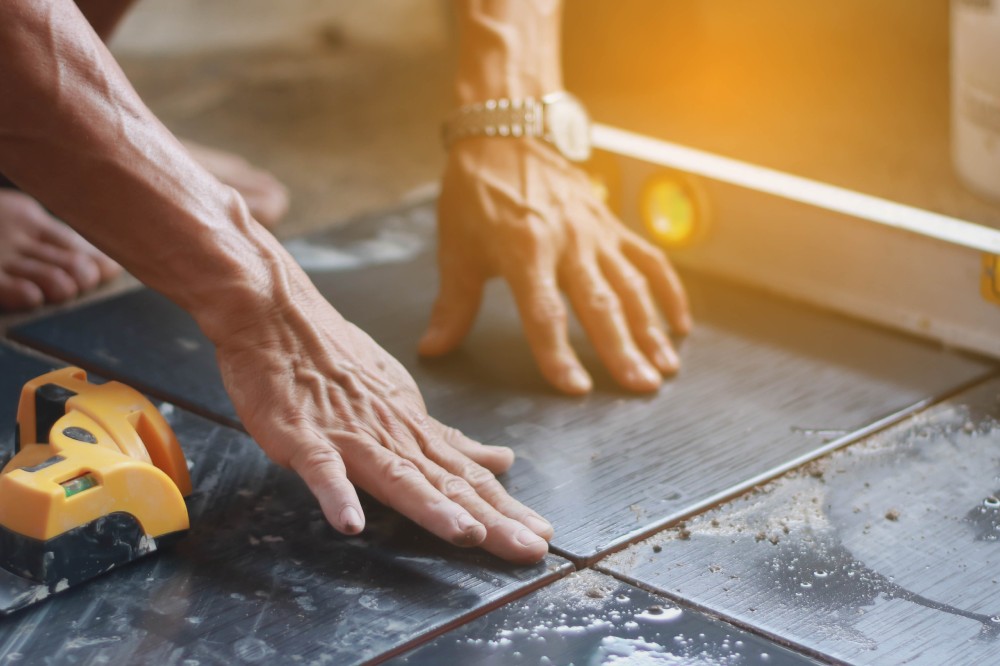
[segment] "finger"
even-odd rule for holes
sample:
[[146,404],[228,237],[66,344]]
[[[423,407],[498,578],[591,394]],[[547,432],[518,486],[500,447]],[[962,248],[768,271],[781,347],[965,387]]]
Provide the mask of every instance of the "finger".
[[41,290],[45,296],[46,301],[50,303],[61,303],[73,298],[79,293],[79,289],[75,281],[62,268],[24,256],[11,259],[5,268],[11,276],[18,277],[34,282]]
[[559,390],[571,394],[584,394],[592,388],[592,380],[578,359],[569,342],[568,335],[568,314],[557,285],[554,266],[537,260],[526,265],[510,266],[504,273],[515,299],[530,348],[544,377]]
[[[429,458],[423,457],[413,461],[442,494],[463,507],[486,527],[486,535],[480,546],[485,550],[506,560],[518,563],[533,563],[539,561],[548,550],[547,542],[523,523],[504,514],[480,495],[470,482],[461,476],[453,473]],[[473,465],[481,479],[489,478],[495,480],[487,469],[465,460],[466,466]],[[430,447],[439,453],[447,450],[448,446],[440,442]]]
[[330,524],[342,534],[353,535],[361,532],[365,524],[363,511],[354,486],[348,479],[345,465],[339,453],[327,443],[316,442],[300,449],[300,453],[291,457],[290,466],[305,482],[307,486],[319,502],[324,515]]
[[438,432],[442,440],[451,447],[473,461],[489,470],[494,474],[500,474],[505,472],[512,466],[515,456],[513,450],[508,447],[482,444],[466,436],[459,430],[452,428],[432,419],[431,422]]
[[692,324],[686,293],[679,277],[663,253],[639,237],[628,233],[622,243],[622,250],[625,256],[644,274],[664,311],[672,330],[684,336],[690,332]]
[[634,339],[650,361],[663,373],[674,374],[679,368],[679,359],[668,339],[650,293],[648,283],[641,273],[618,253],[612,250],[601,255],[599,261],[604,274],[620,299]]
[[477,493],[481,497],[503,514],[525,525],[541,538],[550,540],[554,532],[552,525],[537,513],[513,498],[496,478],[493,471],[469,457],[465,456],[453,442],[457,439],[463,439],[473,445],[478,445],[454,429],[439,425],[439,440],[431,439],[428,449],[433,459],[447,471],[466,480]]
[[439,257],[440,286],[438,296],[433,308],[428,328],[420,340],[418,349],[420,354],[427,356],[438,356],[452,351],[468,333],[474,323],[481,301],[484,279],[462,256],[456,249],[449,246],[442,246]]
[[101,276],[96,262],[92,257],[82,252],[69,250],[42,242],[25,249],[25,254],[39,261],[60,267],[74,280],[81,291],[86,291],[95,287],[99,284]]
[[373,442],[362,442],[351,445],[351,453],[345,460],[350,477],[382,503],[394,509],[437,536],[459,546],[467,547],[480,545],[487,536],[487,528],[472,516],[466,508],[447,497],[426,478],[423,471],[412,461],[398,455]]
[[657,390],[663,378],[639,350],[632,338],[620,301],[595,264],[588,262],[575,263],[576,268],[566,272],[563,282],[578,317],[602,360],[619,383],[630,390],[644,392]]

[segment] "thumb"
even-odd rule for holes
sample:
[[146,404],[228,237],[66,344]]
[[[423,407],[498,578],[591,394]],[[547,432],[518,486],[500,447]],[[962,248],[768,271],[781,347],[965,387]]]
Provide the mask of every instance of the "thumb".
[[432,311],[429,325],[419,343],[418,350],[422,356],[437,356],[445,354],[454,349],[464,338],[474,323],[481,301],[484,282],[482,275],[454,253],[442,247],[439,261],[440,273],[440,283],[439,292]]

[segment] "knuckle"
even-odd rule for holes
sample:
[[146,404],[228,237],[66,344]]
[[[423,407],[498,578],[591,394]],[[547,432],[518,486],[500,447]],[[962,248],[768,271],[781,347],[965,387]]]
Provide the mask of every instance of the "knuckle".
[[614,294],[608,288],[602,287],[598,287],[591,290],[587,295],[586,303],[588,308],[595,312],[605,314],[611,314],[615,312],[619,309],[618,301]]
[[310,437],[320,437],[320,433],[315,420],[301,410],[297,409],[290,413],[284,418],[283,423],[285,431],[293,438]]
[[389,482],[394,484],[408,481],[420,475],[420,471],[414,463],[404,458],[398,457],[394,457],[383,464],[381,471],[383,478]]
[[462,436],[459,430],[451,426],[441,423],[443,424],[438,424],[438,433],[442,440],[450,444]]
[[431,425],[431,421],[429,416],[426,411],[427,410],[416,408],[410,408],[408,412],[409,417],[415,427],[425,432]]
[[438,435],[443,442],[453,448],[456,448],[465,442],[462,442],[467,439],[463,433],[456,428],[443,424],[439,424],[438,429]]
[[648,290],[648,282],[645,277],[635,270],[624,270],[622,276],[622,287],[632,293],[642,293]]
[[291,455],[288,460],[289,465],[299,473],[304,474],[321,470],[328,474],[342,474],[344,470],[344,465],[342,460],[336,452],[329,448],[319,447],[314,447],[303,448]]
[[454,475],[448,475],[441,485],[441,490],[444,495],[453,500],[457,500],[475,494],[475,492],[469,482],[462,478]]
[[493,490],[495,486],[499,483],[496,479],[492,472],[478,464],[472,463],[467,465],[462,471],[462,475],[470,486],[481,492]]
[[559,295],[551,289],[547,289],[540,293],[535,295],[530,304],[527,315],[531,322],[537,325],[555,325],[560,326],[565,325],[568,319],[568,315],[565,305]]
[[537,218],[529,216],[521,219],[516,224],[512,224],[509,228],[509,232],[514,240],[522,251],[530,253],[543,247],[548,239],[549,231],[546,224],[541,220]]

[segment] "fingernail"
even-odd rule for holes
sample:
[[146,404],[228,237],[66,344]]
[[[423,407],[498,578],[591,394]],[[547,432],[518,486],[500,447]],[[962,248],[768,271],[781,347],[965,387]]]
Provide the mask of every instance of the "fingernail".
[[640,364],[629,371],[628,378],[631,384],[636,385],[659,385],[662,381],[662,376],[653,368],[647,364]]
[[363,526],[363,518],[357,509],[352,506],[347,506],[342,511],[340,515],[340,521],[344,531],[354,534],[360,532]]
[[440,337],[440,333],[438,329],[432,329],[427,330],[422,337],[419,343],[419,346],[424,347],[435,347]]
[[572,367],[567,374],[566,379],[567,384],[572,390],[581,391],[589,391],[591,387],[591,380],[587,373],[582,369],[578,367]]
[[526,547],[531,547],[536,546],[541,543],[545,543],[543,539],[529,529],[525,528],[516,533],[516,539],[520,544]]
[[654,354],[657,365],[662,370],[668,372],[673,372],[677,370],[680,364],[679,359],[675,352],[669,346],[664,345]]
[[456,522],[462,533],[453,539],[453,543],[463,547],[476,546],[482,543],[486,536],[486,528],[467,513],[456,516]]
[[468,513],[464,513],[457,516],[457,523],[461,532],[469,532],[469,531],[483,526]]
[[525,517],[522,522],[530,529],[539,536],[543,533],[551,533],[552,529],[552,525],[547,521],[539,517],[528,515],[530,516]]

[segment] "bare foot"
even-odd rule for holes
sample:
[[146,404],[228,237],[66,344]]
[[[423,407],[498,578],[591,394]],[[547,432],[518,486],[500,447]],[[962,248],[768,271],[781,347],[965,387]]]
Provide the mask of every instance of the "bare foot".
[[284,185],[268,172],[256,168],[240,156],[186,140],[181,141],[199,164],[222,182],[234,188],[243,196],[250,212],[256,220],[266,227],[271,228],[277,224],[287,212],[289,205],[289,195]]
[[62,303],[113,278],[121,272],[121,267],[94,247],[70,228],[50,215],[41,205],[28,195],[14,189],[0,189],[0,310],[26,310],[35,308],[47,303]]
[[[122,270],[119,265],[94,247],[69,227],[53,217],[33,198],[15,189],[0,188],[0,311],[30,310],[45,305],[65,302],[117,276]],[[273,227],[287,212],[289,201],[287,189],[271,174],[255,168],[239,156],[190,142],[184,144],[196,160],[219,180],[237,190],[244,198],[252,215],[264,226]]]

